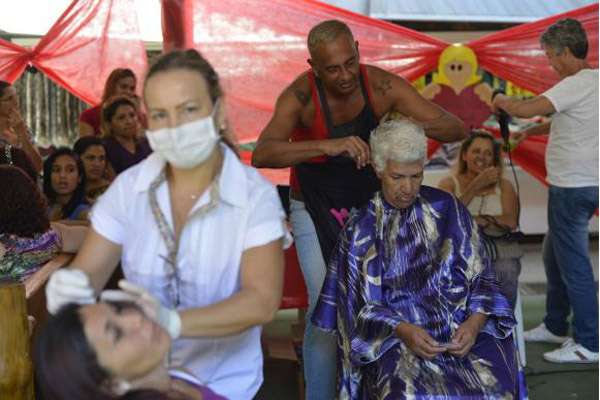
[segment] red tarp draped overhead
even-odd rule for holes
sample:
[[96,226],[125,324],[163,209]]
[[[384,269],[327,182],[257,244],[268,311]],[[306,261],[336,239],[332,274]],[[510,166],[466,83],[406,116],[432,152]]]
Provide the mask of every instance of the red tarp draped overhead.
[[95,104],[99,102],[106,78],[113,69],[119,67],[130,67],[141,80],[147,67],[145,47],[139,32],[134,0],[74,0],[48,32],[33,49],[26,49],[11,43],[0,41],[0,79],[12,82],[18,78],[28,64],[33,65],[61,86],[88,103]]
[[465,44],[476,53],[480,68],[537,94],[541,93],[555,84],[560,79],[551,67],[540,45],[540,36],[546,28],[558,20],[567,17],[579,20],[585,28],[588,37],[589,47],[587,60],[594,68],[598,68],[598,3],[531,23],[521,25],[491,34]]
[[[279,0],[267,3],[256,0],[211,2],[207,4],[198,0],[163,0],[163,35],[169,47],[195,47],[204,53],[222,76],[229,106],[228,114],[240,142],[254,141],[271,116],[276,97],[300,72],[307,68],[306,36],[311,27],[322,20],[335,18],[347,22],[358,40],[362,62],[377,65],[412,80],[434,69],[440,53],[448,44],[411,30],[356,14],[315,1]],[[538,94],[558,81],[558,77],[552,69],[539,45],[539,35],[550,25],[560,18],[569,17],[579,19],[586,29],[590,43],[588,59],[593,66],[598,66],[598,6],[597,4],[492,34],[466,44],[475,51],[481,68]],[[514,153],[514,159],[530,173],[542,181],[545,176],[543,158],[547,137],[537,137],[522,143]],[[284,183],[286,172],[266,172],[275,182]],[[242,158],[249,163],[250,152],[242,152]],[[193,20],[193,24],[187,23],[169,23],[170,18],[173,22]],[[432,150],[436,147],[434,143],[429,143]]]
[[[195,0],[184,1],[168,0],[163,2],[163,34],[170,46],[185,47],[192,44],[208,58],[221,76],[227,99],[229,117],[240,142],[254,141],[271,116],[277,96],[298,75],[308,67],[307,60],[309,56],[306,45],[307,35],[311,27],[326,19],[340,19],[349,25],[359,43],[361,61],[382,67],[409,79],[414,79],[435,68],[439,54],[448,44],[431,37],[393,24],[373,19],[318,2],[309,0],[278,0],[265,2],[261,0],[225,0],[210,2]],[[165,20],[171,16],[178,20],[184,15],[191,15],[193,19],[193,33],[179,33],[180,26]],[[182,42],[176,43],[176,38],[181,38]]]
[[[312,27],[323,20],[338,19],[348,23],[359,45],[361,62],[375,65],[398,74],[411,80],[431,71],[436,67],[439,54],[449,44],[424,34],[386,22],[367,17],[312,0],[225,0],[210,2],[195,0],[163,0],[163,36],[167,49],[193,47],[198,49],[208,58],[220,75],[227,100],[229,122],[241,143],[255,141],[272,115],[277,97],[299,74],[308,68],[307,34]],[[278,170],[260,170],[276,183],[287,183],[288,169]],[[242,159],[248,164],[251,157],[250,152],[242,152]]]
[[[567,17],[576,19],[581,22],[586,31],[589,44],[587,60],[593,68],[598,68],[598,3],[582,8],[491,34],[466,44],[477,54],[480,67],[499,77],[510,81],[539,95],[559,81],[559,77],[550,65],[540,45],[539,38],[545,29],[558,20]],[[548,135],[531,137],[521,143],[512,153],[513,160],[530,174],[544,183],[546,174],[544,159]]]
[[[299,74],[307,68],[306,36],[311,27],[323,20],[335,18],[347,22],[358,41],[362,62],[376,65],[412,80],[436,68],[439,55],[447,43],[405,28],[357,14],[312,0],[224,0],[212,2],[197,0],[162,0],[163,14],[162,19],[165,48],[195,47],[204,53],[221,75],[227,99],[229,119],[241,143],[255,140],[271,116],[277,95]],[[91,104],[99,102],[105,79],[113,68],[130,67],[142,79],[147,63],[144,45],[140,37],[134,0],[74,0],[34,49],[28,49],[0,39],[0,78],[11,82],[17,79],[28,65],[33,65],[72,93]],[[558,81],[539,45],[539,37],[545,28],[560,18],[569,17],[580,19],[586,29],[590,42],[589,63],[598,67],[598,3],[583,8],[492,34],[466,44],[475,51],[481,68],[538,94]],[[529,139],[515,150],[514,159],[533,175],[542,180],[545,174],[543,159],[546,140],[542,137]],[[271,178],[278,183],[285,182],[285,170],[280,170]],[[242,153],[243,158],[247,163],[251,154]]]
[[0,39],[0,79],[13,83],[22,74],[31,58],[31,52],[28,50],[16,44]]

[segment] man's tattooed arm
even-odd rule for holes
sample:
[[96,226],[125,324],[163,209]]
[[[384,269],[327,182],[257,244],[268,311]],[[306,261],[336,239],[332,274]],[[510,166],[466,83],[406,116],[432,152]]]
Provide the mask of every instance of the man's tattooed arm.
[[383,96],[390,90],[392,89],[392,86],[391,79],[387,78],[380,81],[375,85],[374,90],[379,93]]
[[300,103],[305,106],[309,102],[310,98],[308,94],[304,93],[302,90],[298,89],[294,89],[293,93]]

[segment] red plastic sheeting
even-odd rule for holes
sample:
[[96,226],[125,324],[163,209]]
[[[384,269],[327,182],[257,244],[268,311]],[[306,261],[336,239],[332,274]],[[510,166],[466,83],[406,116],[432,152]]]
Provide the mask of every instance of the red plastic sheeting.
[[163,50],[167,52],[177,48],[190,48],[194,47],[193,42],[193,25],[192,4],[194,0],[161,0],[162,12],[161,22],[163,35]]
[[[311,27],[322,20],[336,18],[348,23],[360,44],[362,62],[377,65],[412,80],[434,69],[441,51],[448,45],[444,42],[411,30],[311,0],[223,0],[215,3],[196,0],[163,0],[163,30],[166,48],[194,46],[206,54],[222,76],[227,98],[231,123],[241,142],[254,141],[271,116],[277,95],[300,73],[307,68],[306,36]],[[133,69],[141,79],[147,64],[144,45],[140,38],[134,0],[74,0],[33,51],[0,39],[0,79],[14,82],[29,64],[35,66],[60,85],[90,104],[99,102],[105,79],[112,69],[125,66]],[[573,11],[492,34],[467,44],[476,52],[481,68],[538,94],[558,81],[539,45],[539,36],[545,28],[560,18],[571,17],[579,19],[587,30],[590,42],[589,63],[598,67],[598,3]],[[545,175],[543,157],[545,150],[545,138],[531,138],[515,150],[515,160],[541,181]],[[275,182],[284,184],[288,173],[285,169],[267,171],[266,175]],[[429,155],[438,144],[430,140]],[[242,154],[242,158],[248,163],[250,154]]]
[[554,85],[560,79],[551,67],[540,45],[539,39],[544,30],[559,19],[568,17],[577,19],[582,23],[588,35],[589,47],[587,60],[593,67],[598,68],[598,3],[531,23],[524,24],[505,30],[499,31],[466,44],[476,53],[480,67],[499,77],[510,81],[521,87],[538,94],[543,92]]
[[147,67],[145,47],[139,32],[134,0],[74,0],[48,32],[33,49],[28,49],[0,40],[0,79],[12,82],[19,77],[27,65],[33,65],[54,81],[89,104],[97,104],[100,100],[106,78],[114,68],[123,67],[131,68],[141,80]]
[[30,52],[26,49],[16,44],[0,39],[0,79],[13,83],[22,74],[30,59]]
[[[558,82],[559,78],[549,63],[547,58],[539,43],[540,36],[545,29],[559,19],[570,17],[579,20],[583,25],[588,36],[589,45],[587,61],[594,67],[598,68],[598,3],[565,13],[491,34],[467,44],[477,55],[480,67],[500,77],[511,81],[519,86],[538,94],[543,92]],[[512,153],[512,159],[526,171],[541,182],[546,184],[545,154],[548,136],[535,136],[529,138],[520,144]]]
[[[184,1],[168,0],[163,2],[163,37],[167,39],[169,46],[184,47],[192,44],[208,58],[221,76],[227,100],[230,123],[240,142],[250,142],[256,139],[272,115],[277,96],[295,77],[308,68],[306,38],[311,27],[326,19],[338,19],[348,23],[358,41],[362,62],[379,66],[412,80],[434,69],[439,55],[447,43],[415,31],[311,0],[229,0],[211,1],[190,0]],[[179,32],[181,24],[168,23],[167,18],[181,19],[183,15],[191,15],[193,19],[193,33],[189,44],[189,34]]]

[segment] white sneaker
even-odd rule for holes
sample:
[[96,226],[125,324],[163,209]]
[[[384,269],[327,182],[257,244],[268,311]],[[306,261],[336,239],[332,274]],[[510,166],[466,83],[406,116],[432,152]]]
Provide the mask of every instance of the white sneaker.
[[546,361],[557,363],[580,363],[584,364],[591,363],[597,363],[599,359],[599,353],[588,350],[586,348],[570,339],[569,339],[559,348],[553,351],[544,353],[543,356]]
[[567,336],[559,336],[555,335],[549,331],[546,327],[544,323],[542,323],[535,328],[525,331],[523,334],[525,341],[534,342],[546,342],[553,343],[562,344],[570,338]]

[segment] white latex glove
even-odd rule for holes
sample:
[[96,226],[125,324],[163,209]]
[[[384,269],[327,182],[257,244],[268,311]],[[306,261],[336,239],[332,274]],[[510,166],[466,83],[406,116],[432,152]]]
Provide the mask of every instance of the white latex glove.
[[147,316],[155,321],[164,328],[168,332],[172,339],[178,338],[181,333],[181,319],[177,311],[163,306],[158,299],[151,294],[145,289],[126,280],[120,280],[118,284],[122,291],[110,290],[103,291],[100,296],[101,300],[106,301],[132,301],[139,305]]
[[89,283],[89,279],[86,273],[77,269],[61,269],[52,273],[45,289],[47,307],[48,311],[52,314],[56,313],[62,306],[68,303],[89,304],[95,303],[95,297],[94,290]]

